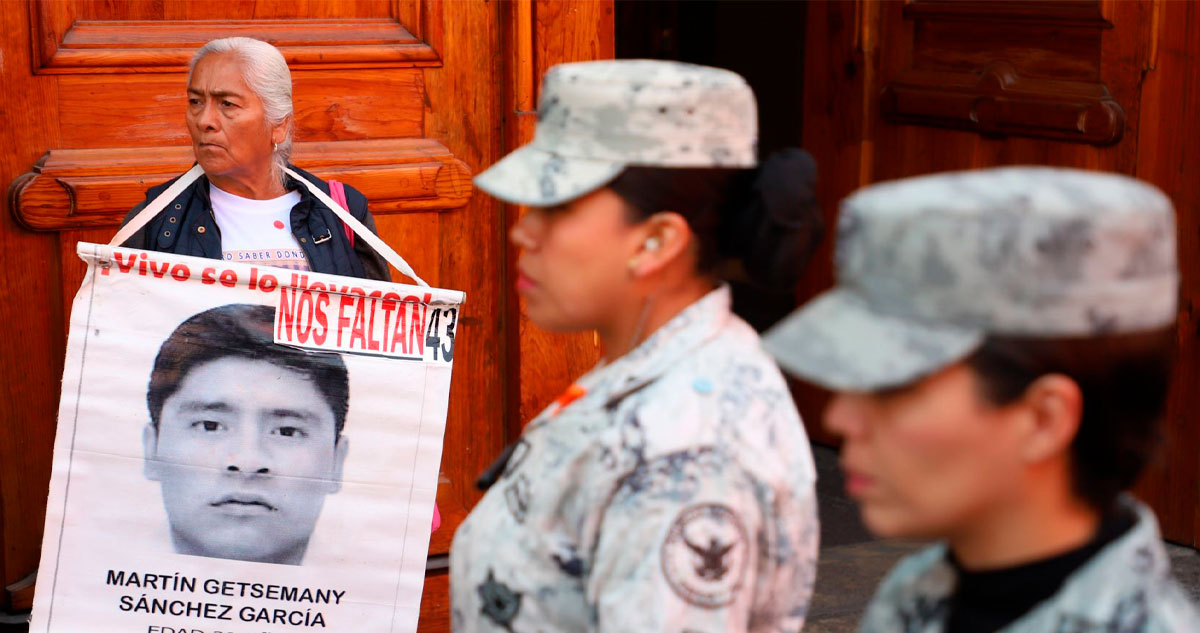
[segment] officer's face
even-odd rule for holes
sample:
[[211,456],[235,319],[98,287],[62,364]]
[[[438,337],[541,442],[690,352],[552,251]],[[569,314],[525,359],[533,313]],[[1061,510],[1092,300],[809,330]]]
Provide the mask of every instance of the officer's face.
[[631,302],[629,260],[645,237],[628,221],[624,201],[609,189],[605,188],[560,207],[548,209],[533,208],[526,212],[511,230],[510,240],[521,249],[517,290],[525,300],[527,315],[537,326],[556,331],[573,331],[604,328],[629,311]]
[[857,500],[866,526],[878,536],[917,538],[956,538],[995,519],[994,514],[1018,501],[1029,476],[1022,453],[1028,428],[1023,411],[1013,407],[997,407],[983,398],[977,375],[961,362],[907,387],[879,393],[836,393],[825,412],[825,427],[843,438],[841,457],[848,493]]
[[263,361],[228,357],[197,366],[187,374],[176,392],[165,400],[157,431],[148,425],[144,437],[147,478],[160,482],[176,551],[183,554],[299,565],[326,495],[339,490],[347,440],[337,438],[334,413],[311,380],[301,373]]

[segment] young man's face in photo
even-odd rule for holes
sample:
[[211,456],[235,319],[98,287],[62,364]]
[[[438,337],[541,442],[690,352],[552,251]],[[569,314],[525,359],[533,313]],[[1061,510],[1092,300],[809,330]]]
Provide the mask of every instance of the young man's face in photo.
[[264,361],[238,357],[226,357],[195,366],[163,404],[157,431],[148,425],[144,438],[146,477],[160,483],[176,551],[185,554],[281,564],[300,564],[326,495],[340,489],[347,440],[338,437],[334,412],[312,380],[302,373]]

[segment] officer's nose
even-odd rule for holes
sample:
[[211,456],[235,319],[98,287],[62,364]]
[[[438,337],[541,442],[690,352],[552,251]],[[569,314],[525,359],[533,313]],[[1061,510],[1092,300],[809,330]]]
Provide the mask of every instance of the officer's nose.
[[509,233],[510,242],[523,250],[535,250],[539,244],[546,227],[546,219],[545,214],[541,209],[531,208],[524,213],[513,226]]
[[866,403],[867,397],[861,394],[835,393],[826,408],[823,415],[823,424],[826,430],[846,440],[854,440],[861,439],[869,428]]

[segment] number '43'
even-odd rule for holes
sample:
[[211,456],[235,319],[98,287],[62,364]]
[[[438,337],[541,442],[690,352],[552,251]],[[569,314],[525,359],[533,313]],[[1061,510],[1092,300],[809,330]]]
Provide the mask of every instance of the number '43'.
[[[453,360],[458,308],[431,308],[431,313],[428,323],[425,345],[432,353],[432,360],[439,360],[439,353],[444,361],[449,362]],[[444,330],[441,326],[443,315],[445,319],[445,325]]]

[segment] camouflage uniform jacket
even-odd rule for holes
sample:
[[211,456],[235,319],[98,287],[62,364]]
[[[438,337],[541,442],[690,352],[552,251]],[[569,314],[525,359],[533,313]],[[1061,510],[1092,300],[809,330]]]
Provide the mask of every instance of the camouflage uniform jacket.
[[561,399],[529,423],[505,470],[456,533],[451,555],[452,629],[459,633],[497,631],[520,632],[796,632],[803,624],[814,580],[819,533],[815,497],[815,471],[806,435],[780,372],[760,348],[756,332],[730,312],[730,291],[723,286],[687,308],[630,353],[581,377],[572,391],[575,400]]
[[[1200,616],[1170,576],[1169,562],[1152,511],[1127,497],[1123,502],[1136,509],[1137,524],[1117,540],[1104,548],[1067,579],[1057,593],[1005,628],[999,633],[1194,633],[1200,630]],[[945,545],[935,545],[900,562],[881,585],[862,622],[861,633],[941,633],[947,614],[948,598],[954,590],[955,574],[947,559]]]

